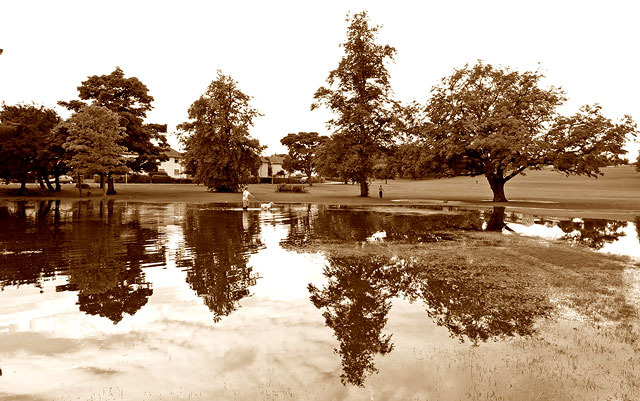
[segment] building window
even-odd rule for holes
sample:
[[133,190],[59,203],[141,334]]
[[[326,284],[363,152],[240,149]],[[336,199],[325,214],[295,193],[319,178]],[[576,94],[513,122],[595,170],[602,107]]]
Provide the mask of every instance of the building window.
[[174,162],[177,163],[179,163],[179,158],[174,158]]
[[180,175],[180,171],[179,169],[175,169],[174,171],[174,175]]

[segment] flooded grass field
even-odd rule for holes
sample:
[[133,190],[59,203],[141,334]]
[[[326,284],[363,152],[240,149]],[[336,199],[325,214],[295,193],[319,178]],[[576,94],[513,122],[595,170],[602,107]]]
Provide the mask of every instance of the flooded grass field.
[[498,207],[481,210],[393,207],[366,208],[276,204],[272,210],[244,210],[226,205],[155,204],[93,201],[77,202],[0,202],[0,399],[33,400],[631,400],[640,399],[640,253],[638,222],[520,215]]

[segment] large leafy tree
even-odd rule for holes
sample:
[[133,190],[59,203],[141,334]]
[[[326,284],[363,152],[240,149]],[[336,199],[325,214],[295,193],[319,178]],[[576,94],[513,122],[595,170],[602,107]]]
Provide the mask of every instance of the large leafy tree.
[[[136,157],[127,158],[127,165],[132,171],[139,172],[144,171],[148,172],[157,171],[159,162],[166,159],[163,148],[168,147],[164,133],[168,130],[166,125],[145,123],[146,113],[152,109],[153,97],[148,94],[148,88],[136,77],[125,78],[124,72],[117,66],[114,71],[108,75],[91,76],[78,87],[80,100],[60,101],[59,104],[73,111],[79,111],[85,104],[93,104],[105,107],[118,114],[121,126],[125,127],[126,136],[119,138],[119,144],[125,147],[126,152]],[[115,193],[112,177],[109,177],[109,193]]]
[[480,62],[458,69],[449,77],[443,78],[440,84],[433,87],[431,98],[426,108],[427,123],[424,128],[424,146],[429,152],[429,160],[423,160],[422,164],[429,167],[438,176],[467,175],[472,176],[485,175],[493,192],[493,201],[506,202],[504,183],[531,168],[535,169],[551,165],[559,172],[592,176],[600,175],[600,167],[623,162],[620,156],[626,152],[622,147],[627,136],[636,134],[636,124],[626,115],[618,124],[602,116],[600,106],[583,106],[575,116],[563,117],[558,115],[555,109],[565,101],[563,90],[554,87],[542,88],[539,81],[544,77],[540,72],[520,72]]
[[337,177],[346,183],[350,181],[357,181],[359,174],[357,155],[351,152],[345,152],[342,141],[339,138],[331,137],[322,143],[317,152],[316,165],[317,171],[322,175],[330,177]]
[[258,140],[250,137],[249,129],[253,124],[253,119],[262,115],[249,104],[251,97],[243,93],[237,86],[237,81],[219,71],[217,79],[211,82],[205,93],[191,105],[188,111],[190,121],[178,125],[182,142],[185,148],[185,166],[188,173],[193,175],[194,182],[206,185],[209,190],[216,190],[220,192],[234,192],[257,175],[260,164],[260,153],[264,147],[260,145]]
[[[118,144],[126,134],[124,127],[120,126],[120,116],[105,107],[92,105],[85,106],[60,125],[69,132],[66,142],[62,145],[71,156],[68,164],[78,178],[80,196],[82,193],[81,176],[87,174],[97,174],[108,175],[114,173],[121,173],[126,171],[124,155],[126,148]],[[107,189],[103,186],[103,195]]]
[[296,134],[292,133],[281,139],[281,143],[288,148],[287,171],[300,170],[304,172],[307,176],[309,185],[312,186],[312,174],[315,170],[315,165],[318,147],[328,138],[324,136],[320,136],[317,132],[300,132]]
[[354,15],[350,20],[346,41],[341,44],[345,53],[337,68],[331,71],[326,81],[328,85],[319,88],[314,95],[315,102],[311,106],[312,110],[323,104],[337,116],[327,122],[333,129],[332,140],[338,145],[333,148],[341,153],[335,157],[348,165],[347,170],[353,170],[353,177],[360,183],[360,196],[368,196],[368,177],[373,176],[374,158],[393,142],[394,132],[393,128],[395,103],[392,98],[389,74],[384,62],[392,60],[396,50],[388,45],[380,45],[376,43],[379,26],[370,25],[366,11]]
[[53,129],[59,122],[59,118],[56,112],[43,106],[30,105],[26,104],[10,105],[3,104],[0,114],[0,177],[6,180],[17,179],[22,183],[19,193],[26,193],[26,180],[30,174],[47,182],[49,156],[47,150]]

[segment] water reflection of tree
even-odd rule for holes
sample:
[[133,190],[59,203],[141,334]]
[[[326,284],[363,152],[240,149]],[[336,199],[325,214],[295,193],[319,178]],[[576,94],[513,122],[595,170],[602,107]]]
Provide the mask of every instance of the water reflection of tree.
[[419,296],[425,302],[428,314],[438,325],[446,327],[452,337],[456,337],[463,341],[467,339],[474,343],[500,337],[519,335],[523,336],[534,334],[534,322],[547,314],[551,307],[545,296],[523,284],[507,280],[508,275],[486,275],[479,271],[475,273],[456,266],[440,267],[424,270],[421,274]]
[[329,282],[322,290],[309,283],[309,289],[314,306],[324,310],[324,316],[327,326],[334,330],[335,335],[339,342],[339,348],[335,351],[341,356],[343,368],[341,382],[362,386],[367,375],[377,371],[373,361],[376,354],[384,355],[392,351],[391,335],[381,334],[387,320],[387,314],[391,306],[390,299],[402,293],[406,294],[411,292],[413,281],[407,273],[403,262],[373,256],[371,257],[329,257],[329,264],[325,266],[324,273]]
[[249,287],[255,284],[258,277],[247,264],[249,254],[256,251],[261,245],[258,237],[259,233],[258,214],[247,212],[234,212],[215,210],[200,210],[193,208],[187,211],[183,224],[185,243],[189,251],[182,254],[178,261],[179,266],[187,269],[187,281],[193,290],[202,298],[213,314],[216,322],[223,316],[228,316],[239,307],[239,301],[250,294]]
[[346,209],[320,209],[316,215],[295,215],[290,216],[291,226],[289,234],[283,244],[297,245],[313,239],[324,241],[362,241],[376,232],[385,231],[387,239],[397,241],[428,242],[451,239],[451,230],[471,230],[476,231],[481,229],[480,211],[462,211],[453,213],[444,211],[421,214],[417,213],[391,213]]
[[50,256],[54,254],[61,254],[64,250],[63,238],[65,234],[59,230],[59,225],[54,222],[55,216],[60,216],[57,212],[60,205],[60,201],[49,200],[38,202],[34,205],[23,201],[19,201],[9,205],[0,206],[0,220],[2,224],[0,231],[0,243],[2,247],[0,251],[0,288],[11,285],[33,284],[41,288],[41,281],[54,276],[60,267],[61,262]]
[[505,223],[505,207],[493,207],[491,213],[488,220],[487,219],[486,224],[485,231],[501,231],[506,228],[509,229]]
[[62,209],[60,201],[44,201],[33,204],[22,202],[0,208],[0,217],[3,222],[0,239],[6,248],[0,257],[0,285],[33,284],[40,286],[44,279],[68,275],[68,283],[56,286],[56,291],[78,291],[78,304],[81,311],[106,317],[116,323],[120,321],[125,313],[133,315],[145,304],[152,291],[141,269],[144,264],[164,264],[164,252],[160,249],[151,250],[148,246],[156,243],[158,237],[157,228],[142,227],[134,212],[133,217],[127,215],[128,208],[124,205],[116,205],[113,201],[96,203],[89,201],[73,203],[70,211]]
[[143,227],[138,219],[138,213],[129,213],[127,208],[110,202],[106,204],[102,202],[98,204],[79,202],[75,204],[73,210],[74,220],[67,234],[67,241],[74,243],[74,254],[69,258],[68,285],[58,286],[57,291],[73,290],[78,292],[78,303],[81,311],[108,318],[115,324],[121,321],[125,314],[133,315],[146,304],[153,291],[145,280],[142,267],[147,265],[165,264],[164,249],[149,250],[149,245],[156,244],[158,235],[157,228]]
[[594,249],[601,249],[605,244],[613,242],[626,234],[621,230],[628,224],[623,221],[617,221],[597,219],[585,219],[581,221],[561,221],[557,224],[565,234],[563,239],[587,246]]

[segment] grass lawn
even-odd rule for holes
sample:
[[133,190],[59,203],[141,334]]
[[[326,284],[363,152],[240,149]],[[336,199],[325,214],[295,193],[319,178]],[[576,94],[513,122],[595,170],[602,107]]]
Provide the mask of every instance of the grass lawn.
[[[506,196],[510,201],[503,205],[519,211],[568,216],[572,215],[618,219],[633,219],[640,214],[640,173],[635,171],[635,165],[603,168],[605,175],[597,179],[584,177],[566,176],[549,170],[529,171],[526,176],[518,176],[505,185]],[[275,193],[276,185],[268,184],[254,184],[249,186],[250,192],[257,198],[257,202],[338,204],[349,205],[430,204],[443,204],[488,207],[492,206],[492,193],[485,177],[455,177],[457,178],[422,180],[404,180],[374,181],[368,198],[359,197],[359,185],[336,183],[315,184],[305,193]],[[204,186],[192,184],[116,184],[117,195],[108,196],[109,199],[146,202],[175,202],[198,203],[228,202],[239,203],[241,198],[239,193],[209,193]],[[62,192],[54,193],[41,189],[35,184],[28,184],[30,195],[22,199],[46,198],[51,199],[78,199],[77,189],[71,184],[63,185]],[[16,199],[17,184],[9,184],[0,189],[0,199]],[[99,199],[103,196],[96,184],[91,184],[90,195],[84,195],[85,199]],[[381,183],[385,189],[383,199],[378,198],[378,187]]]

